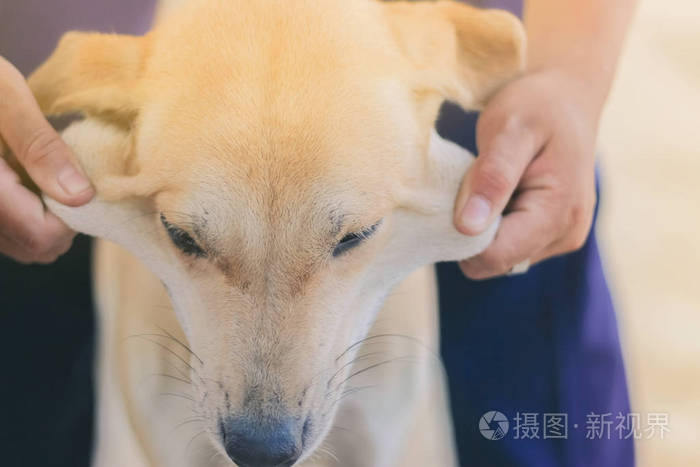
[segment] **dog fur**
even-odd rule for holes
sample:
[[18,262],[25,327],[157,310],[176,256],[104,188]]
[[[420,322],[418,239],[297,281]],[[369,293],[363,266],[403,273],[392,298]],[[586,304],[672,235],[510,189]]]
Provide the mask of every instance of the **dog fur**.
[[[494,237],[496,224],[478,237],[461,236],[452,225],[453,200],[472,155],[439,137],[432,128],[445,98],[474,109],[523,68],[524,33],[519,21],[508,13],[478,9],[449,1],[383,3],[370,0],[190,0],[166,16],[144,37],[69,32],[49,59],[30,79],[30,86],[47,115],[80,111],[88,117],[63,133],[99,193],[89,205],[70,209],[47,198],[47,205],[72,228],[103,239],[96,246],[95,282],[100,320],[97,466],[231,466],[222,441],[221,419],[244,414],[264,431],[266,421],[284,416],[291,419],[302,450],[299,464],[306,466],[456,466],[456,462],[438,348],[435,285],[430,263],[468,258],[482,251]],[[355,248],[336,257],[332,253],[340,238],[377,229]],[[199,248],[196,253],[179,251],[168,234],[168,226],[185,233]]]

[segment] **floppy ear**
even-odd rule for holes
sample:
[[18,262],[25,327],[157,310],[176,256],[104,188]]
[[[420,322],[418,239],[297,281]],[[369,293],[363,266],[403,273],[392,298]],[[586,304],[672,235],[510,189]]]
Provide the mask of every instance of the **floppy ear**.
[[503,10],[484,10],[461,3],[445,0],[434,2],[429,1],[413,2],[390,2],[383,5],[392,31],[402,51],[416,71],[415,92],[438,95],[443,99],[454,101],[466,109],[478,109],[500,87],[523,69],[525,57],[525,34],[521,22],[513,15]]
[[[475,236],[468,236],[461,233],[455,228],[453,220],[453,210],[455,197],[464,173],[468,171],[475,158],[469,151],[442,137],[433,129],[430,134],[429,151],[429,164],[427,168],[427,183],[423,188],[407,190],[403,203],[407,208],[398,211],[397,223],[401,232],[401,239],[393,246],[401,251],[411,251],[412,268],[436,262],[462,260],[475,256],[485,250],[492,241],[500,223],[500,217],[481,233]],[[421,245],[421,249],[416,249],[414,245]],[[402,268],[407,268],[405,263]]]
[[132,128],[143,99],[140,85],[148,53],[149,36],[140,37],[110,34],[70,32],[63,36],[53,54],[29,77],[28,82],[43,112],[48,115],[59,115],[69,113],[82,113],[88,117],[85,121],[72,125],[64,134],[65,141],[69,143],[102,199],[121,199],[126,197],[143,195],[148,192],[133,160]]
[[[143,214],[153,211],[147,196],[152,192],[152,183],[140,174],[124,175],[124,154],[130,154],[131,140],[126,130],[96,119],[89,118],[82,121],[73,123],[62,134],[63,139],[71,148],[88,176],[97,188],[97,196],[85,205],[78,207],[70,207],[57,202],[45,195],[42,197],[49,209],[75,231],[111,240],[122,245],[128,244],[130,232],[151,228],[150,217]],[[134,246],[130,245],[134,252]]]
[[28,82],[43,112],[48,115],[54,115],[78,112],[94,117],[98,117],[123,126],[128,126],[139,111],[139,84],[147,54],[148,36],[139,37],[109,34],[70,32],[63,36],[51,57],[31,75]]
[[433,129],[430,134],[428,175],[429,183],[419,189],[413,188],[406,190],[399,198],[402,206],[392,213],[392,238],[386,245],[378,261],[381,267],[375,269],[371,280],[379,283],[390,281],[391,285],[398,283],[417,268],[437,262],[466,260],[483,252],[494,239],[500,223],[500,216],[480,234],[473,236],[464,235],[455,228],[453,221],[453,210],[455,195],[459,187],[463,174],[469,169],[475,158],[469,151],[442,137]]

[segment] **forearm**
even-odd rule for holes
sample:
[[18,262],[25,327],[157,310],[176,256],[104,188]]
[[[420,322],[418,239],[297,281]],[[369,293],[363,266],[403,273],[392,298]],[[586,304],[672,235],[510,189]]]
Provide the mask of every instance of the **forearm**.
[[594,112],[599,112],[603,105],[610,89],[623,40],[637,0],[526,0],[525,11],[525,24],[529,41],[528,70],[533,71],[545,69],[559,69],[580,78],[586,87],[588,101]]

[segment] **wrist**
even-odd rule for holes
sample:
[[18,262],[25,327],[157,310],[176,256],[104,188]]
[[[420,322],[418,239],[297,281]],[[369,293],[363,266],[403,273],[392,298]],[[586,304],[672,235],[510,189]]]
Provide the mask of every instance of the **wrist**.
[[597,123],[604,107],[610,88],[610,82],[604,76],[588,71],[585,67],[558,62],[543,64],[536,68],[528,68],[527,74],[546,76],[548,80],[552,82],[552,86],[559,89],[561,96],[574,103],[581,109],[585,110],[588,115]]
[[528,39],[528,67],[530,71],[556,69],[578,81],[592,108],[600,112],[606,100],[614,78],[616,66],[628,24],[637,0],[578,0],[567,2],[556,0],[526,0],[525,22]]

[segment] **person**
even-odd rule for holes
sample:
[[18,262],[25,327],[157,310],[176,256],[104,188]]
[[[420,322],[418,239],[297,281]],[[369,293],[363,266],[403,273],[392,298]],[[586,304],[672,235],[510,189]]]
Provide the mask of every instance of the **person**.
[[[597,127],[635,0],[526,0],[525,23],[530,42],[527,71],[494,95],[479,118],[447,103],[442,109],[437,131],[480,155],[465,178],[455,204],[455,227],[465,234],[476,234],[504,212],[497,238],[483,254],[459,264],[440,265],[441,351],[447,369],[452,409],[461,464],[483,466],[628,466],[634,463],[632,441],[611,436],[590,436],[582,430],[591,415],[629,413],[629,402],[614,312],[600,262],[593,225],[596,209],[595,155]],[[38,196],[22,186],[15,170],[0,160],[0,254],[22,263],[53,263],[49,266],[22,266],[0,257],[1,327],[12,332],[3,340],[3,355],[13,355],[5,369],[3,423],[0,427],[0,440],[6,465],[29,465],[38,440],[45,455],[36,465],[88,465],[92,409],[91,400],[92,322],[89,300],[89,246],[83,238],[68,253],[54,263],[69,247],[74,234],[44,208]],[[77,28],[138,33],[146,28],[155,5],[149,1],[69,0],[60,3],[28,0],[3,5],[0,20],[0,95],[0,133],[38,188],[63,203],[74,206],[88,202],[95,193],[66,146],[41,115],[18,68],[27,74],[47,55],[61,31]],[[494,409],[509,416],[510,433],[497,440],[483,436],[478,427],[481,416]],[[545,436],[545,414],[566,415],[567,436]],[[478,3],[522,11],[517,0],[496,0]],[[528,274],[506,276],[515,266],[531,264]]]
[[[454,225],[465,234],[477,234],[505,210],[497,236],[484,253],[463,263],[438,265],[441,314],[441,352],[446,368],[460,460],[472,466],[634,466],[634,445],[624,426],[631,412],[614,310],[601,265],[595,234],[591,229],[596,211],[596,139],[601,112],[610,89],[622,43],[636,1],[632,0],[527,0],[524,14],[528,48],[527,71],[492,97],[477,122],[475,132],[467,132],[469,118],[453,107],[445,109],[437,131],[479,153],[473,168],[466,174],[455,205]],[[510,433],[499,440],[491,439],[489,430],[479,431],[481,417],[495,410],[505,415]],[[525,261],[534,265],[526,275],[503,276]],[[471,280],[464,283],[458,268]]]

